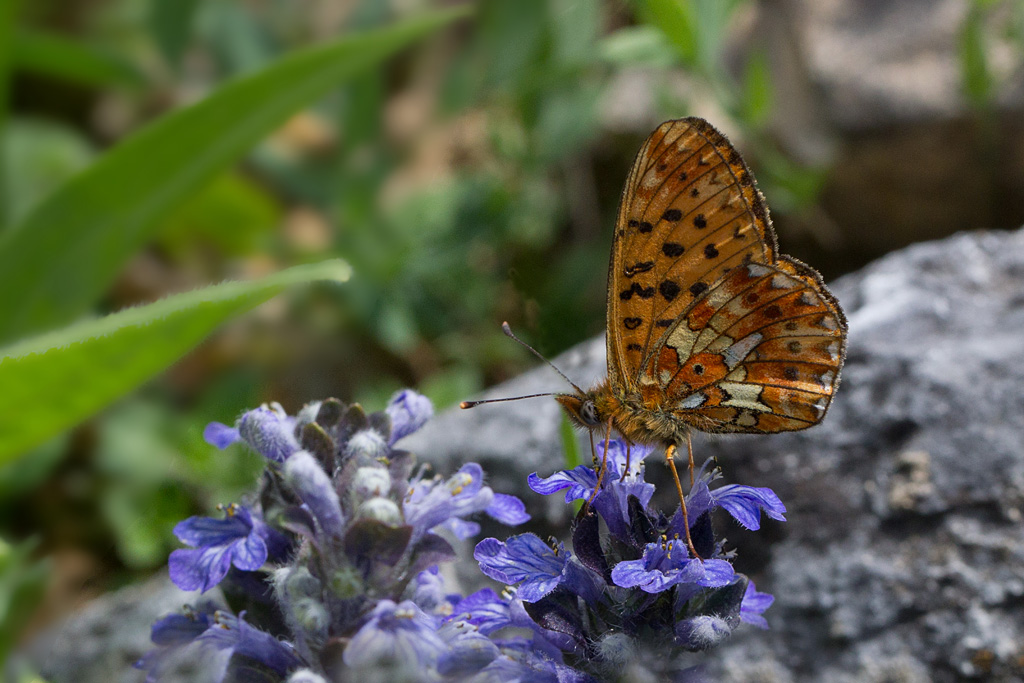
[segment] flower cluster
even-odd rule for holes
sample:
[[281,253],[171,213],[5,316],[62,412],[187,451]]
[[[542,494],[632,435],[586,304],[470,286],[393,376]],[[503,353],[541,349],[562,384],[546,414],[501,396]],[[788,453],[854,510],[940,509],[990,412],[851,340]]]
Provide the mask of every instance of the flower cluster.
[[680,511],[668,517],[650,507],[654,486],[644,481],[643,459],[651,450],[634,446],[631,460],[622,441],[610,441],[605,475],[599,488],[595,469],[582,466],[543,478],[531,474],[529,486],[542,495],[565,490],[565,502],[588,501],[574,522],[571,550],[530,533],[478,542],[473,555],[484,574],[506,585],[501,595],[488,587],[466,596],[446,590],[439,565],[456,558],[448,539],[469,539],[481,530],[470,518],[480,512],[511,526],[529,520],[521,500],[486,487],[480,466],[470,462],[449,478],[431,477],[396,443],[422,426],[433,412],[429,400],[411,391],[396,393],[385,411],[371,414],[333,399],[309,405],[292,417],[275,405],[246,412],[233,427],[214,422],[206,428],[206,440],[221,448],[241,441],[267,458],[267,468],[252,499],[221,507],[218,518],[192,517],[175,526],[175,534],[187,547],[171,553],[170,577],[181,589],[205,592],[218,586],[223,604],[205,596],[198,605],[157,621],[151,636],[156,647],[137,663],[154,682],[182,661],[203,652],[227,679],[325,683],[329,681],[521,681],[559,683],[615,679],[643,661],[665,661],[664,653],[702,650],[716,645],[742,621],[766,628],[762,614],[773,600],[735,571],[711,530],[710,512],[720,506],[748,528],[758,529],[761,512],[781,520],[786,509],[770,490],[735,485],[709,488],[717,474],[702,469],[687,498],[691,536],[701,559],[689,555]]
[[664,653],[705,650],[717,645],[742,622],[767,628],[763,614],[774,598],[758,591],[746,577],[736,572],[711,527],[711,512],[720,506],[747,529],[758,530],[762,511],[771,518],[784,521],[785,507],[770,489],[736,485],[709,487],[718,476],[717,470],[700,469],[686,498],[691,537],[701,558],[692,557],[685,542],[684,518],[679,508],[670,518],[650,506],[655,486],[644,481],[644,459],[652,449],[635,445],[629,454],[625,441],[613,440],[608,444],[607,470],[597,493],[598,478],[594,468],[582,466],[543,478],[534,473],[527,482],[536,493],[550,494],[565,490],[565,502],[587,501],[576,518],[572,536],[573,552],[566,551],[561,543],[548,544],[532,533],[514,536],[503,542],[488,537],[476,546],[475,555],[484,574],[517,587],[515,594],[534,623],[559,633],[566,661],[579,670],[602,679],[619,677],[625,664],[651,670],[650,664],[669,664]]

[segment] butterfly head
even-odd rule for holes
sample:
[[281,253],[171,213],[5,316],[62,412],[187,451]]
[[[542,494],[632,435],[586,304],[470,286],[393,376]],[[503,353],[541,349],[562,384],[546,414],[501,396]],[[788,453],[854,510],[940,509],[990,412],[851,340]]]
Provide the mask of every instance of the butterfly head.
[[571,394],[556,394],[555,399],[563,408],[568,416],[577,426],[590,430],[607,422],[606,407],[595,392],[583,392]]

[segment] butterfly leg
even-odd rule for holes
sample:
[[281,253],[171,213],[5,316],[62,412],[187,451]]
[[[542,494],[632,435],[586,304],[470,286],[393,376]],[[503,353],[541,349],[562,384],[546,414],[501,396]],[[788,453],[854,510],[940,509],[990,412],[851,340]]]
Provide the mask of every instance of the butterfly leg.
[[688,460],[690,479],[692,488],[695,482],[694,476],[695,467],[693,453],[691,434],[688,431],[687,436],[688,455],[689,461]]
[[690,528],[684,494],[682,489],[680,479],[674,461],[674,454],[677,449],[675,444],[670,444],[666,450],[666,462],[669,467],[675,483],[679,497],[685,532],[687,546],[696,559],[703,560],[694,547],[690,533]]
[[625,440],[626,448],[626,464],[625,469],[622,476],[624,478],[629,474],[631,465],[631,443],[629,440]]
[[598,473],[597,481],[593,493],[585,505],[588,509],[599,492],[606,470],[608,453],[610,442],[610,438],[612,426],[612,422],[610,419],[607,424],[603,455],[600,467]]

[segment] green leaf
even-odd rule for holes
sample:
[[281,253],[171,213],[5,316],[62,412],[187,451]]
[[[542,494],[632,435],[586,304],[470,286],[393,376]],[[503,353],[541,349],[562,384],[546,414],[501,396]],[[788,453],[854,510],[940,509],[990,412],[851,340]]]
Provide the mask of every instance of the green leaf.
[[225,283],[169,297],[149,305],[132,308],[98,319],[84,321],[66,328],[25,340],[0,351],[0,427],[0,465],[50,437],[78,423],[174,363],[224,321],[271,298],[290,285],[324,280],[341,282],[349,279],[350,267],[339,259],[292,268],[256,281]]
[[[17,0],[0,0],[0,145],[3,145],[6,137],[6,125],[8,117],[8,99],[9,79],[11,67],[11,45],[17,4]],[[9,220],[8,198],[10,194],[5,169],[0,164],[0,234]]]
[[0,340],[5,341],[67,323],[89,309],[101,297],[129,257],[147,242],[164,216],[302,106],[336,87],[340,82],[367,71],[395,52],[452,20],[468,14],[464,7],[424,14],[392,26],[297,52],[250,76],[229,83],[198,104],[166,116],[126,140],[42,203],[27,219],[0,240],[0,300],[5,314],[0,318]]
[[638,5],[638,13],[644,22],[658,28],[669,40],[687,65],[696,65],[698,58],[698,38],[692,8],[683,0],[639,0]]
[[985,14],[981,3],[976,1],[968,13],[961,30],[959,49],[964,93],[974,106],[981,108],[991,104],[995,84],[986,52]]
[[637,65],[655,68],[668,68],[677,63],[677,54],[662,31],[652,26],[630,26],[618,29],[601,40],[599,44],[599,53],[602,60],[616,66],[632,66]]
[[746,66],[740,103],[740,116],[747,125],[754,128],[759,128],[767,124],[773,105],[774,96],[769,61],[766,53],[759,51],[751,54]]
[[16,545],[11,545],[0,538],[0,662],[6,661],[8,653],[17,641],[27,625],[27,618],[43,598],[49,573],[49,566],[48,562],[32,560],[32,554],[38,544],[36,540],[29,540]]
[[169,62],[174,66],[178,66],[191,36],[191,32],[199,0],[150,0],[149,23],[154,39]]
[[52,76],[72,82],[88,86],[140,86],[143,81],[141,74],[127,61],[111,52],[54,34],[23,30],[15,32],[12,47],[12,65],[16,68]]

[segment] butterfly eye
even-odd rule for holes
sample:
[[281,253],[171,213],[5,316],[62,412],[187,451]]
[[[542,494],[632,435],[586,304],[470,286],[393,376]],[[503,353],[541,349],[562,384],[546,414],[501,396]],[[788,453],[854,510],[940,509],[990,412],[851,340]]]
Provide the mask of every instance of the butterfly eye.
[[585,400],[582,404],[579,412],[580,416],[585,423],[591,426],[597,426],[600,422],[597,416],[597,410],[592,400]]

